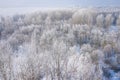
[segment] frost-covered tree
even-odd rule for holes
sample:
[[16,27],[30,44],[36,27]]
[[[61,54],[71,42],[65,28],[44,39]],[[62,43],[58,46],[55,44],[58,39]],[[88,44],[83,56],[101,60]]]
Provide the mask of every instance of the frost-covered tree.
[[[55,79],[60,80],[61,80],[63,75],[64,75],[64,71],[62,71],[66,69],[64,68],[68,66],[66,66],[68,54],[67,53],[67,48],[66,44],[62,41],[61,42],[57,41],[55,41],[53,45],[53,50],[52,51],[53,53],[51,55],[53,59],[54,67],[56,71],[55,74],[57,78]],[[54,77],[55,77],[55,76],[54,75]]]
[[109,28],[113,23],[114,18],[113,18],[112,14],[107,14],[105,18],[105,28]]
[[47,49],[45,48],[52,48],[50,47],[54,42],[54,41],[56,38],[56,33],[55,29],[50,29],[52,30],[45,30],[42,35],[40,39],[40,42],[41,48]]
[[43,56],[33,53],[34,54],[30,53],[29,53],[26,58],[24,62],[18,65],[20,65],[20,72],[17,74],[20,75],[19,79],[28,80],[37,80],[42,78],[43,77],[42,72],[42,68],[41,70],[42,65],[42,61],[43,57],[42,59]]
[[[93,24],[93,20],[95,15],[96,15],[94,10],[88,9],[84,9],[80,10],[74,13],[72,17],[72,23],[75,24],[79,24],[83,25],[86,24],[90,26]],[[86,12],[87,10],[87,14]]]
[[75,38],[78,44],[82,45],[83,44],[89,42],[90,34],[90,27],[86,25],[81,25],[83,26],[79,25],[75,25],[74,27],[73,25],[73,33],[75,36]]
[[39,29],[35,28],[31,37],[31,46],[33,47],[31,47],[34,54],[38,54],[40,49],[39,48],[39,44],[40,34]]
[[99,14],[96,18],[96,23],[97,27],[104,27],[104,15],[103,14]]
[[116,23],[119,28],[120,25],[120,14],[117,19]]
[[81,47],[81,51],[84,55],[84,52],[88,52],[91,53],[93,49],[90,44],[83,44]]
[[91,30],[90,43],[92,44],[96,47],[99,47],[100,45],[100,44],[102,37],[103,34],[101,30],[98,29],[100,28],[95,28],[97,29],[93,29]]
[[23,19],[20,17],[17,22],[18,27],[19,26],[23,26],[24,24]]
[[[94,51],[92,52],[88,53],[90,52],[85,52],[80,55],[79,60],[79,65],[82,65],[78,67],[80,68],[78,68],[80,72],[80,79],[83,80],[101,80],[102,78],[102,73],[101,66],[97,64],[99,64],[99,57],[98,59],[100,53],[101,55],[101,52],[99,51]],[[87,47],[86,48],[87,50]]]
[[2,22],[2,17],[0,15],[0,25]]
[[13,60],[12,55],[12,50],[9,44],[5,42],[5,44],[0,43],[1,47],[0,45],[0,79],[3,80],[9,80],[13,79],[13,65],[12,62],[13,62],[12,58]]
[[13,22],[13,18],[8,16],[9,17],[4,17],[4,24],[6,28],[8,28],[12,27]]
[[112,54],[112,46],[109,44],[108,44],[103,48],[105,49],[103,49],[106,57],[110,57]]

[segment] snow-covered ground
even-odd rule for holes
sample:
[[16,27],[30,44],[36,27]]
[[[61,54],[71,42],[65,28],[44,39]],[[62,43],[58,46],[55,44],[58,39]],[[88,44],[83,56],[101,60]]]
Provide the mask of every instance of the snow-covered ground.
[[118,27],[113,25],[113,27],[112,25],[109,29],[109,31],[118,31]]

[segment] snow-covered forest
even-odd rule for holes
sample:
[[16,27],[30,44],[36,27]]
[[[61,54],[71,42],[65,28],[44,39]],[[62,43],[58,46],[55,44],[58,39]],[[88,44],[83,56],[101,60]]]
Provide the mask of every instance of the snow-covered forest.
[[120,8],[75,8],[71,9],[59,9],[42,11],[38,11],[29,13],[10,16],[0,16],[0,80],[120,80]]

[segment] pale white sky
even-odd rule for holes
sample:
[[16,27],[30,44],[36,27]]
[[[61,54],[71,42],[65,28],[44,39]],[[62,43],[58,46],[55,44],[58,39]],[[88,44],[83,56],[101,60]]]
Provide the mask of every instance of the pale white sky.
[[46,8],[66,8],[79,6],[80,7],[90,7],[88,6],[93,7],[112,6],[120,6],[120,0],[0,0],[0,15],[6,15],[4,16],[9,15],[19,14],[24,13],[22,14],[26,13],[33,12],[40,10],[44,10]]
[[0,0],[0,8],[4,8],[17,7],[69,7],[78,6],[78,5],[82,7],[83,5],[83,7],[86,6],[84,7],[89,6],[120,6],[120,0]]

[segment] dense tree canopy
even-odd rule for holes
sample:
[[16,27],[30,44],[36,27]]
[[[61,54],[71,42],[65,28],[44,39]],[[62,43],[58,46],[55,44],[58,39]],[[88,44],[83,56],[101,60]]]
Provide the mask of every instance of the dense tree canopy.
[[[120,15],[116,15],[116,20],[114,15],[118,12],[102,12],[93,8],[87,9],[72,9],[68,10],[68,9],[48,11],[42,12],[36,12],[28,14],[22,15],[16,15],[8,17],[1,16],[0,19],[0,80],[110,80],[110,75],[108,75],[107,76],[108,70],[116,70],[118,65],[120,62],[120,33],[119,29],[120,23]],[[113,23],[115,22],[116,24]],[[105,70],[108,69],[107,71]]]

